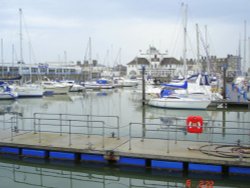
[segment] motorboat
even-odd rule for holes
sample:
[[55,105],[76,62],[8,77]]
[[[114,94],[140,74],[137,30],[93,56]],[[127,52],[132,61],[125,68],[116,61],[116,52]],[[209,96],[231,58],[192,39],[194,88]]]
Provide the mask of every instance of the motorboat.
[[66,83],[62,83],[50,80],[48,78],[44,78],[46,79],[42,81],[41,84],[43,87],[45,95],[46,94],[56,95],[57,94],[67,94],[69,91],[71,87],[71,85]]
[[139,81],[140,80],[127,78],[121,77],[117,78],[114,78],[114,80],[113,78],[115,86],[118,87],[133,87],[138,86],[139,82]]
[[63,80],[59,81],[59,83],[63,83],[70,86],[69,92],[81,92],[85,90],[85,87],[82,85],[78,84],[73,80]]
[[123,79],[121,82],[123,87],[134,87],[138,85],[139,83],[139,81],[134,79]]
[[18,97],[18,93],[14,91],[14,89],[9,86],[6,82],[0,82],[0,100],[12,100],[17,98]]
[[94,81],[88,81],[84,83],[85,90],[86,89],[110,89],[114,88],[113,84],[110,80],[102,78],[103,79],[99,79]]

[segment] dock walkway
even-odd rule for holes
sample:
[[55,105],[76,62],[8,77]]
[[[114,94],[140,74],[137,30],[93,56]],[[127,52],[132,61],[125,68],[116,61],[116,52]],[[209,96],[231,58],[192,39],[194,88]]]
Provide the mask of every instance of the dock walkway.
[[[194,171],[206,171],[214,173],[232,174],[237,173],[246,175],[250,175],[250,160],[249,129],[245,129],[246,143],[230,144],[226,143],[214,142],[210,140],[195,140],[193,141],[173,139],[169,137],[177,133],[170,130],[166,133],[170,134],[166,139],[156,138],[132,136],[131,131],[132,124],[129,125],[130,132],[128,136],[117,137],[111,134],[101,134],[97,135],[83,134],[79,132],[54,132],[46,130],[42,130],[34,126],[35,130],[27,130],[15,129],[12,124],[9,128],[2,128],[0,132],[0,154],[11,154],[18,155],[22,157],[31,157],[49,159],[72,160],[80,162],[95,162],[110,163],[120,165],[140,166],[148,168],[155,168],[177,170],[185,172]],[[41,117],[38,121],[41,122]],[[39,127],[41,125],[35,125]]]

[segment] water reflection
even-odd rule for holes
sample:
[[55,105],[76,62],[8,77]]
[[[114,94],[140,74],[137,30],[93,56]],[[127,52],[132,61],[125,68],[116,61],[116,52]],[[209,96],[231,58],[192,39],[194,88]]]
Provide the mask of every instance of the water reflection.
[[[83,114],[102,115],[116,115],[120,117],[120,125],[125,127],[120,131],[121,136],[128,136],[128,124],[131,122],[140,122],[143,124],[147,123],[149,119],[169,117],[181,117],[185,118],[190,115],[199,115],[206,119],[220,121],[217,128],[204,128],[205,133],[209,133],[212,131],[217,134],[212,141],[232,141],[236,143],[239,137],[228,134],[237,132],[235,130],[230,132],[227,127],[247,129],[249,125],[241,122],[246,121],[250,122],[249,111],[238,111],[238,112],[223,110],[214,111],[184,110],[174,110],[155,108],[147,106],[143,107],[140,100],[131,100],[134,91],[130,89],[117,89],[119,90],[99,91],[93,91],[85,93],[77,93],[61,96],[50,96],[38,99],[19,99],[16,101],[8,101],[0,102],[0,108],[5,112],[14,111],[20,113],[25,117],[31,117],[34,112]],[[218,176],[216,178],[205,175],[199,178],[196,174],[191,174],[185,178],[181,173],[171,173],[164,171],[154,170],[150,171],[138,168],[127,168],[129,167],[120,168],[105,166],[97,167],[82,165],[76,165],[72,164],[67,168],[64,161],[64,167],[42,161],[42,165],[28,165],[31,163],[12,162],[0,161],[1,186],[6,187],[61,187],[68,187],[72,188],[85,187],[149,187],[186,187],[187,180],[191,180],[192,186],[197,187],[201,181],[213,181],[215,187],[239,187],[240,183],[244,187],[249,187],[249,182],[229,179]],[[193,135],[186,136],[185,127],[185,123],[183,123],[178,135],[177,139],[195,139]],[[144,129],[136,125],[134,133],[140,132],[143,137],[151,136]],[[241,142],[249,145],[250,141],[250,137],[245,130],[241,138]],[[167,129],[164,127],[160,127],[164,138],[166,138],[166,134],[162,131]],[[204,136],[204,140],[209,140],[212,138]],[[225,120],[235,121],[230,123],[225,123]],[[111,125],[115,122],[107,122],[107,125]],[[159,121],[164,126],[166,122]],[[202,135],[196,139],[202,140]],[[28,126],[26,122],[22,125]],[[173,133],[172,138],[176,137]],[[153,136],[156,136],[154,131]],[[168,134],[167,138],[170,138]]]
[[105,188],[134,187],[156,188],[177,187],[196,187],[202,184],[205,186],[209,183],[213,187],[248,187],[249,183],[249,180],[240,181],[242,177],[224,178],[219,175],[199,174],[200,175],[194,173],[187,176],[185,176],[180,172],[173,172],[161,170],[147,170],[140,168],[126,167],[117,169],[115,166],[96,164],[92,165],[88,164],[76,164],[68,162],[53,161],[49,163],[44,161],[26,159],[14,161],[9,159],[1,158],[0,161],[1,187],[9,188],[16,187],[31,187],[66,188],[93,187],[92,188],[100,187]]
[[13,107],[16,102],[15,100],[0,100],[0,113],[12,112],[13,111]]

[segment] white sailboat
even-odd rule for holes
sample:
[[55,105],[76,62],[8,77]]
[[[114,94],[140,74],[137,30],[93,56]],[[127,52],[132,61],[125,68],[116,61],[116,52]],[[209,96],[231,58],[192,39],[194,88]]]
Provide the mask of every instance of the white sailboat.
[[18,94],[18,97],[22,98],[27,97],[43,97],[44,90],[41,85],[29,83],[25,83],[27,84],[17,85],[15,86],[15,90]]
[[[184,94],[188,93],[189,96],[199,97],[199,96],[204,98],[205,97],[206,97],[213,101],[217,100],[221,100],[223,98],[221,94],[217,92],[212,92],[212,89],[211,84],[209,80],[209,76],[207,74],[203,74],[199,73],[191,76],[188,78],[186,89],[182,89],[182,88],[174,90],[174,92],[172,93],[179,94]],[[170,86],[172,85],[174,87],[179,86],[176,84],[181,84],[179,83],[172,83],[168,84],[162,84],[165,86]]]
[[6,82],[0,82],[0,100],[13,100],[17,98],[18,97],[18,93],[13,90]]
[[211,102],[208,98],[196,98],[185,95],[173,94],[166,97],[160,98],[156,98],[150,99],[148,103],[150,106],[166,108],[183,109],[206,109]]
[[[206,109],[209,105],[211,102],[210,98],[208,96],[202,95],[198,97],[193,95],[189,94],[187,89],[188,85],[187,81],[187,77],[186,76],[185,81],[183,87],[185,90],[185,94],[178,94],[176,93],[167,95],[167,96],[157,98],[153,98],[149,100],[148,105],[156,107],[167,108],[187,109]],[[183,53],[184,69],[184,73],[188,72],[187,71],[186,52],[186,37],[187,27],[186,18],[187,8],[185,5],[184,10],[185,17],[184,22],[184,44]],[[178,86],[181,87],[182,87],[182,86]]]
[[[44,91],[41,85],[30,83],[22,83],[21,84],[22,80],[20,80],[19,84],[14,86],[15,90],[18,94],[18,97],[43,97],[43,93]],[[20,71],[22,75],[23,54],[22,53],[23,50],[22,49],[22,9],[19,9],[20,19]]]

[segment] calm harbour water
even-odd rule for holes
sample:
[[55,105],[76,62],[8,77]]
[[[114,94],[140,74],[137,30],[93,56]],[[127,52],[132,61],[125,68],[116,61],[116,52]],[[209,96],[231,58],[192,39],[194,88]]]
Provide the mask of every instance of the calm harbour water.
[[[65,165],[60,164],[56,162],[50,162],[38,161],[38,163],[15,160],[11,160],[1,156],[0,163],[0,179],[1,183],[0,187],[8,188],[15,187],[56,187],[60,188],[97,187],[153,187],[185,187],[187,181],[192,181],[192,187],[197,187],[201,181],[213,181],[215,187],[249,187],[250,182],[243,177],[231,178],[224,178],[220,176],[213,176],[192,174],[186,177],[181,174],[171,173],[163,171],[148,171],[143,169],[131,168],[121,168],[98,165],[75,165],[70,163]],[[49,113],[82,114],[119,116],[121,127],[125,127],[120,132],[121,136],[128,136],[128,123],[135,122],[155,122],[154,118],[159,118],[168,116],[181,117],[185,118],[190,115],[200,115],[205,119],[219,121],[225,120],[230,121],[236,121],[229,125],[225,124],[224,126],[233,126],[247,128],[248,124],[236,123],[244,121],[250,122],[250,112],[245,110],[230,111],[216,110],[217,111],[177,110],[161,109],[147,106],[143,109],[141,104],[134,92],[134,88],[126,88],[122,89],[97,91],[90,91],[83,93],[70,93],[69,95],[53,96],[49,96],[41,98],[27,99],[19,99],[15,101],[0,101],[0,112],[18,112],[24,117],[32,117],[34,113]],[[224,132],[219,127],[218,134],[213,140],[221,141],[224,140],[233,142],[240,138],[241,142],[250,145],[250,134],[239,137],[235,137]],[[182,133],[178,133],[178,138],[183,139],[193,138]],[[135,127],[134,133],[140,135],[142,131],[141,127]],[[202,137],[199,139],[207,139]],[[223,126],[223,123],[218,124]]]

